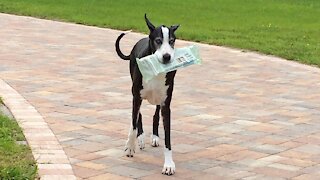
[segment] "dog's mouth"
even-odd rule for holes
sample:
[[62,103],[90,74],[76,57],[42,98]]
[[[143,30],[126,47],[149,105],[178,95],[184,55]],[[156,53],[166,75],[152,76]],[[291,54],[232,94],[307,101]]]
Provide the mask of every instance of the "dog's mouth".
[[170,60],[166,60],[160,59],[159,60],[158,59],[159,63],[166,65],[171,63],[172,62],[171,58]]
[[163,55],[160,59],[159,57],[159,62],[165,65],[167,64],[171,64],[169,63],[173,62],[173,54],[167,54]]
[[173,60],[174,53],[164,53],[164,54],[160,52],[156,51],[155,54],[157,57],[159,63],[166,65],[167,64],[169,64],[174,61]]

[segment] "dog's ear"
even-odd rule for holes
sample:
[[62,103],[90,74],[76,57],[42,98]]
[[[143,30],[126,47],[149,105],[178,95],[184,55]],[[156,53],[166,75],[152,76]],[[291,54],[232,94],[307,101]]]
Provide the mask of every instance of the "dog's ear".
[[145,20],[149,29],[150,29],[150,33],[151,32],[155,30],[155,26],[151,23],[147,17],[146,12],[145,15]]
[[174,32],[178,29],[180,25],[173,25],[169,28]]

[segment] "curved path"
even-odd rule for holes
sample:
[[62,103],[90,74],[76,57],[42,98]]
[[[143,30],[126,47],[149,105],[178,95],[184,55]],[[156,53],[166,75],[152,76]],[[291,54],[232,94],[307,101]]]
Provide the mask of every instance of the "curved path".
[[[317,179],[320,175],[320,69],[303,65],[273,57],[221,47],[199,44],[204,62],[202,66],[195,66],[178,71],[172,105],[172,135],[174,158],[178,172],[170,178],[183,179]],[[120,31],[10,15],[0,14],[0,78],[22,95],[38,112],[51,129],[68,158],[65,164],[71,163],[74,174],[80,179],[126,179],[130,178],[147,179],[161,179],[165,177],[160,173],[163,163],[163,141],[159,148],[152,148],[148,140],[145,150],[137,152],[134,158],[123,157],[123,150],[129,127],[131,106],[130,81],[127,61],[121,61],[114,52],[114,42]],[[154,107],[144,103],[142,111],[145,131],[150,136]],[[123,38],[122,47],[125,52],[129,52],[136,41],[146,35],[132,33]],[[44,169],[40,170],[40,175],[59,173]],[[186,46],[188,42],[178,41],[177,46]],[[8,97],[4,91],[0,91],[0,96]],[[160,135],[163,139],[163,129]],[[35,137],[34,141],[41,140]]]

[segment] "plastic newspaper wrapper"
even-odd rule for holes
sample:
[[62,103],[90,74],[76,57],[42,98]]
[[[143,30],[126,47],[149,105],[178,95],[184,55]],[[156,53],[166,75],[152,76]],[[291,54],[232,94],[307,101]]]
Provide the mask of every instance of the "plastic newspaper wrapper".
[[150,81],[151,79],[160,74],[169,72],[185,67],[195,64],[201,64],[202,62],[201,57],[200,59],[199,51],[197,46],[192,45],[192,46],[185,47],[181,48],[176,48],[175,51],[173,60],[170,63],[166,64],[161,63],[156,55],[154,54],[141,58],[142,59],[137,58],[137,63],[140,71],[143,77],[143,80],[146,82]]

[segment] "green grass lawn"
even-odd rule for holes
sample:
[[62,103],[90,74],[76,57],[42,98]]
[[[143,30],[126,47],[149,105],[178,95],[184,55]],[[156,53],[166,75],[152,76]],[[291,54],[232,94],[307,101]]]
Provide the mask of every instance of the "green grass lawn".
[[320,66],[320,0],[215,0],[199,1],[193,0],[167,1],[155,0],[151,1],[145,0],[136,1],[126,0],[120,0],[116,1],[108,0],[7,0],[0,0],[0,12],[34,16],[43,18],[67,21],[90,25],[126,30],[131,29],[141,32],[147,32],[148,30],[144,22],[143,15],[146,12],[153,23],[157,25],[164,24],[169,25],[179,23],[181,26],[177,33],[179,38],[184,39],[203,42],[211,44],[221,45],[246,49],[262,52],[266,54],[271,54],[289,59]]
[[20,128],[15,121],[3,116],[0,111],[0,179],[15,179],[19,180],[30,179],[35,179],[37,172],[37,168],[30,149],[27,145],[17,144],[17,141],[24,141],[25,139]]

